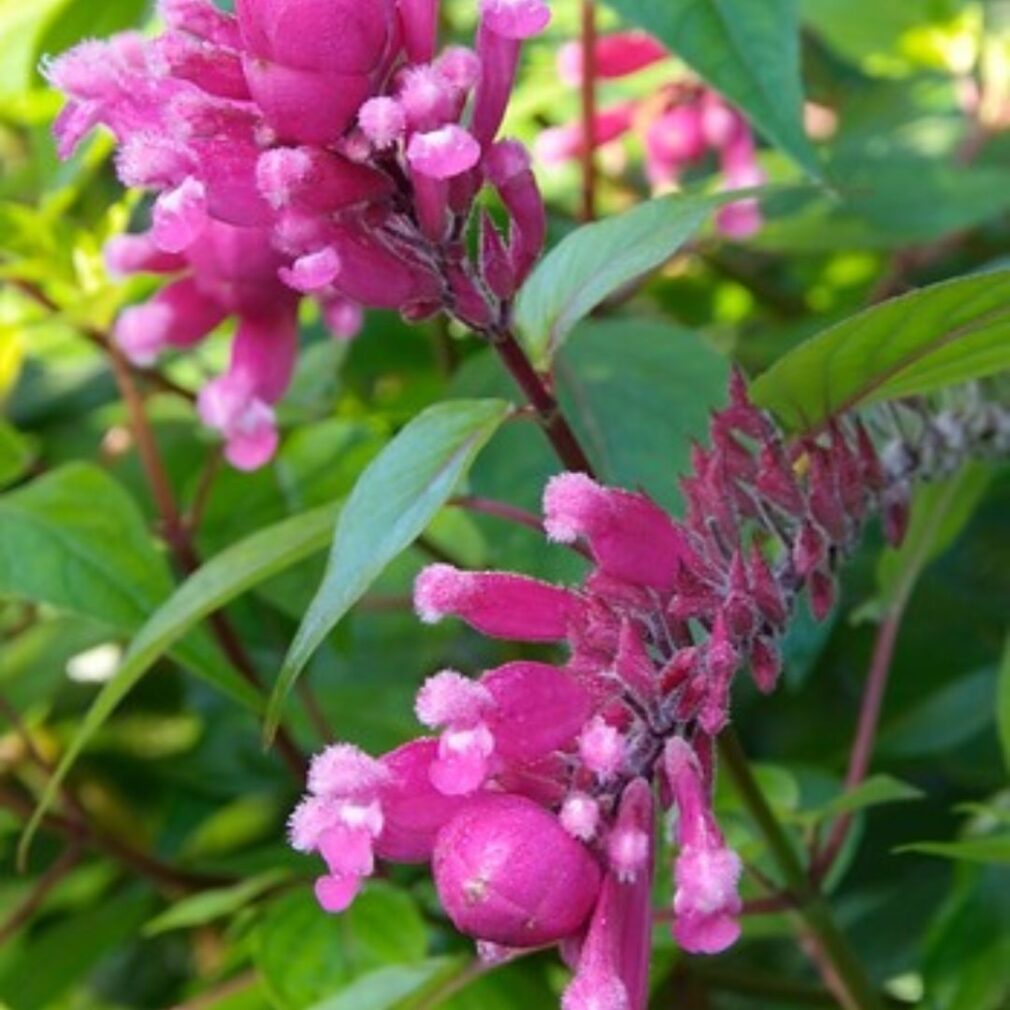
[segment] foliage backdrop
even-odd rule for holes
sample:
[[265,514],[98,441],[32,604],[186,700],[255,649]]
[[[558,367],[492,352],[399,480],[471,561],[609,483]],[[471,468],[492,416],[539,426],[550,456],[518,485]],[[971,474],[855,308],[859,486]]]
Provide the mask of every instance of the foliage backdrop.
[[[186,400],[146,380],[146,408],[169,480],[203,564],[186,584],[172,565],[125,406],[100,345],[119,307],[144,295],[146,282],[113,283],[101,265],[102,242],[147,210],[113,180],[105,139],[60,164],[48,132],[61,103],[35,72],[42,55],[149,20],[145,0],[0,0],[0,485],[0,1003],[16,1010],[191,1007],[254,1010],[553,1009],[565,975],[552,959],[535,957],[483,974],[444,918],[425,876],[400,869],[374,883],[346,917],[328,918],[313,904],[305,863],[283,844],[283,822],[297,791],[282,761],[262,747],[263,721],[281,718],[301,750],[318,748],[320,725],[373,750],[393,747],[413,731],[411,698],[422,678],[443,666],[475,671],[515,657],[457,626],[423,627],[409,609],[409,588],[421,564],[447,553],[458,563],[574,579],[580,563],[531,531],[443,504],[455,488],[536,511],[544,479],[558,467],[534,424],[507,416],[520,398],[487,349],[438,321],[415,328],[376,312],[350,347],[333,343],[307,315],[297,376],[280,412],[285,436],[275,463],[251,476],[226,469]],[[745,110],[768,142],[760,159],[778,188],[766,197],[767,226],[743,245],[720,240],[709,223],[714,198],[670,199],[616,218],[648,194],[636,168],[600,183],[601,231],[574,233],[579,177],[575,166],[543,174],[555,251],[519,301],[519,329],[533,360],[554,365],[560,401],[605,478],[680,507],[676,478],[722,397],[731,358],[757,376],[756,398],[798,427],[843,404],[921,392],[1005,369],[1009,360],[1007,183],[1010,22],[1006,4],[929,0],[614,0],[600,21],[644,25]],[[838,919],[890,999],[935,1010],[998,1010],[1010,1006],[1010,659],[1001,666],[1010,596],[1010,471],[988,465],[927,489],[916,500],[909,543],[893,552],[874,531],[846,575],[843,600],[826,626],[801,618],[788,640],[785,685],[771,700],[741,686],[734,717],[773,808],[798,838],[852,804],[859,820],[831,880]],[[741,945],[715,961],[683,958],[657,926],[655,1006],[736,1008],[834,1004],[796,945],[789,915],[749,916]],[[909,592],[871,779],[845,800],[839,789],[877,623]],[[578,98],[555,81],[556,46],[577,34],[577,4],[556,0],[554,28],[531,47],[509,126],[523,140],[578,111]],[[268,688],[306,662],[314,709],[299,686],[282,709],[242,679],[203,621],[222,606]],[[22,827],[83,725],[94,731],[69,773],[56,821],[43,822],[23,874],[14,869]],[[723,821],[746,860],[768,869],[767,853],[731,788],[718,796]],[[188,390],[225,355],[223,342],[167,364],[163,378]],[[863,318],[853,315],[887,295],[955,277],[968,278]],[[831,137],[814,147],[801,123],[804,94],[832,117]],[[959,99],[966,80],[981,82],[991,106],[968,118]],[[470,3],[447,3],[449,33],[471,24]],[[336,525],[336,544],[320,601],[311,611]],[[836,322],[841,326],[782,361],[795,346]],[[99,685],[118,666],[114,688],[95,706]],[[72,827],[83,808],[89,831]],[[951,331],[968,333],[945,351]]]

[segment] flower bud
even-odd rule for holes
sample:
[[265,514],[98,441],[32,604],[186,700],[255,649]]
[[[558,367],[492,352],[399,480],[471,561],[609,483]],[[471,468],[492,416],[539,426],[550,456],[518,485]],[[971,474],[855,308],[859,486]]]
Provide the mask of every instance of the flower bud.
[[483,633],[496,637],[526,641],[560,641],[564,639],[571,623],[580,608],[579,598],[572,593],[530,578],[498,572],[466,572],[441,563],[422,570],[415,583],[414,600],[418,614],[425,623],[434,623],[449,615],[458,616]]
[[576,932],[584,923],[595,902],[600,883],[600,869],[590,853],[564,830],[555,817],[532,801],[512,795],[486,795],[470,803],[439,832],[433,859],[433,871],[441,902],[458,929],[474,937],[517,948],[528,948],[556,942]]
[[603,487],[583,474],[565,473],[551,479],[544,494],[545,527],[550,538],[560,543],[571,543],[581,536],[585,537],[596,561],[604,573],[619,579],[661,589],[672,588],[682,550],[682,534],[667,514],[645,495]]

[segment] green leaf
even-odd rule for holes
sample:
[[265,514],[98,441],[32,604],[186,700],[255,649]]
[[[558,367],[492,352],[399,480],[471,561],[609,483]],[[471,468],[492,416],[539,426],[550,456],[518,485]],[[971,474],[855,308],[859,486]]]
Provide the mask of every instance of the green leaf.
[[449,498],[479,452],[506,417],[511,406],[503,400],[457,400],[431,406],[411,421],[364,471],[339,518],[324,579],[290,649],[268,705],[265,733],[271,739],[279,723],[284,702],[311,656],[353,604],[357,602],[386,566],[420,535]]
[[1010,833],[1005,834],[973,838],[952,842],[924,842],[905,845],[898,848],[897,852],[913,852],[961,861],[1006,864],[1010,864]]
[[27,89],[35,72],[36,44],[50,15],[62,6],[65,0],[34,0],[29,4],[21,3],[16,0],[6,0],[0,7],[0,95],[17,94]]
[[[151,617],[135,636],[116,674],[103,688],[87,713],[56,770],[50,778],[21,840],[20,851],[24,859],[38,825],[55,798],[61,783],[89,741],[117,707],[159,658],[203,619],[255,585],[325,548],[339,506],[329,505],[288,519],[260,531],[221,552],[195,572]],[[258,694],[253,693],[251,703],[258,710],[260,703]]]
[[854,788],[842,793],[816,811],[820,818],[833,817],[854,812],[870,806],[920,799],[924,794],[918,788],[886,774],[878,774],[870,777]]
[[[555,386],[565,411],[603,480],[627,487],[642,488],[670,511],[682,507],[676,477],[689,468],[691,441],[705,438],[710,412],[724,403],[728,369],[727,360],[690,331],[654,320],[622,316],[581,323],[554,363]],[[545,437],[531,421],[503,425],[474,464],[468,483],[474,494],[509,502],[539,514],[544,485],[560,466]],[[479,516],[475,518],[487,537],[488,567],[507,567],[553,581],[575,581],[582,570],[582,560],[565,548],[547,546],[541,532]],[[490,349],[470,357],[454,378],[453,392],[460,396],[519,396],[518,391]]]
[[283,896],[269,907],[253,938],[254,959],[275,1004],[281,1010],[303,1010],[342,992],[355,979],[391,965],[423,965],[427,938],[421,914],[407,895],[389,885],[372,881],[347,912],[337,918],[323,913],[308,887]]
[[673,195],[646,202],[623,214],[583,226],[572,232],[546,255],[523,286],[516,304],[516,324],[523,342],[536,367],[546,369],[576,324],[622,287],[662,265],[698,229],[712,211],[727,201],[724,196],[689,196]]
[[427,985],[454,963],[454,959],[443,957],[429,959],[416,964],[387,966],[371,972],[357,979],[334,996],[322,1000],[313,1005],[309,1010],[389,1010]]
[[823,332],[783,357],[754,383],[751,394],[758,405],[773,411],[793,430],[813,429],[835,414],[885,400],[931,392],[953,384],[991,375],[1010,367],[1010,271],[999,271],[940,283],[875,306]]
[[[157,551],[135,502],[107,472],[87,464],[70,464],[0,497],[0,592],[51,605],[101,622],[117,632],[131,634],[172,591],[172,577],[163,555]],[[224,692],[247,704],[254,704],[255,694],[204,638],[178,644],[178,659]]]
[[63,1004],[58,998],[80,982],[101,959],[114,951],[119,950],[134,937],[149,910],[151,895],[132,889],[110,899],[96,903],[84,914],[67,916],[40,933],[8,963],[0,974],[0,1004],[23,1010],[42,1010]]
[[880,738],[879,751],[891,756],[912,757],[941,754],[966,742],[990,725],[993,718],[992,701],[995,684],[994,672],[991,668],[959,676],[912,707],[908,708],[886,725]]
[[666,506],[678,504],[677,477],[688,469],[691,438],[704,434],[710,410],[724,401],[728,370],[726,359],[689,332],[660,323],[638,320],[612,319],[584,324],[558,361],[555,378],[561,404],[604,479],[627,487],[644,487]]
[[8,485],[22,477],[26,472],[33,459],[34,453],[30,442],[8,423],[0,420],[0,487]]
[[882,554],[877,566],[877,580],[881,595],[881,602],[885,608],[893,608],[902,604],[924,568],[948,549],[968,524],[992,479],[992,469],[981,464],[969,464],[946,480],[924,486],[915,495],[907,534],[899,549],[889,548]]
[[[830,171],[837,184],[835,193],[813,193],[808,201],[787,214],[772,217],[753,241],[755,248],[794,255],[815,252],[833,253],[842,248],[903,249],[910,245],[938,240],[952,232],[974,229],[1010,207],[1010,194],[999,187],[1000,168],[987,166],[960,166],[943,164],[935,158],[911,155],[886,148],[883,152],[839,155],[831,160]],[[873,144],[880,143],[880,132],[873,133]],[[915,178],[916,186],[908,186],[908,178]]]
[[997,682],[997,702],[996,707],[999,736],[1006,766],[1010,771],[1010,638],[1008,636],[999,670]]
[[165,560],[156,550],[135,503],[118,483],[96,466],[72,464],[47,474],[19,490],[0,496],[0,590],[94,618],[121,631],[135,629],[171,589],[171,577]]
[[175,930],[199,926],[236,913],[273,888],[289,875],[283,870],[273,870],[260,874],[231,887],[207,890],[178,900],[166,910],[148,922],[144,927],[143,934],[151,936]]
[[794,159],[812,177],[822,176],[817,156],[806,136],[802,120],[803,94],[800,72],[800,27],[796,0],[608,0],[609,4],[627,18],[658,37],[705,80],[743,110],[759,130]]

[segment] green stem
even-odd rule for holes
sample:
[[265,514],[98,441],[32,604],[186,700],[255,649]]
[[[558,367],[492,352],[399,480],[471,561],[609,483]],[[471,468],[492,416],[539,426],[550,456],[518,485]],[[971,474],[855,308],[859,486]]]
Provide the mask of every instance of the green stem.
[[839,985],[844,988],[848,1004],[859,1010],[883,1010],[883,1005],[871,981],[844,934],[839,928],[824,897],[811,882],[796,850],[770,807],[753,775],[738,739],[731,729],[723,733],[719,743],[722,762],[747,810],[753,819],[783,877],[786,887],[796,898],[796,909],[815,938]]

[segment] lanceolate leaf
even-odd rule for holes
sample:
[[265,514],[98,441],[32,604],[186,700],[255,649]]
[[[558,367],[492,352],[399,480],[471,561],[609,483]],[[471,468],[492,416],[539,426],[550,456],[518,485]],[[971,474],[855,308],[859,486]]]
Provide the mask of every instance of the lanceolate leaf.
[[275,733],[286,698],[314,651],[386,566],[419,536],[452,493],[483,446],[508,414],[509,404],[502,400],[457,400],[435,405],[413,419],[366,469],[356,485],[337,524],[327,570],[322,583],[290,649],[267,708],[266,731],[268,739]]
[[[164,557],[157,551],[134,502],[115,480],[95,466],[75,464],[58,469],[18,490],[0,497],[0,592],[51,605],[101,622],[115,633],[132,634],[172,591],[172,577]],[[179,661],[221,690],[248,705],[255,705],[255,694],[204,637],[179,643],[176,652]]]
[[959,279],[929,287],[875,306],[823,332],[786,355],[754,383],[751,393],[758,404],[775,412],[787,426],[800,431],[815,428],[837,413],[894,398],[932,392],[949,385],[988,376],[1010,367],[1010,271],[1001,271]]
[[998,675],[997,700],[997,724],[1006,767],[1010,771],[1010,637],[1008,637],[1005,647]]
[[804,132],[802,117],[803,95],[800,71],[800,27],[796,0],[608,0],[627,20],[649,30],[721,93],[741,108],[768,139],[779,146],[813,177],[821,175],[817,157]]
[[900,847],[897,852],[913,852],[961,861],[1001,864],[1010,864],[1010,833],[1005,834],[971,838],[953,842],[921,842]]
[[873,775],[856,787],[835,797],[819,811],[822,817],[831,817],[854,812],[870,806],[920,799],[923,795],[922,791],[911,785],[886,774]]
[[[326,547],[339,506],[329,505],[288,519],[260,531],[219,553],[196,572],[156,611],[135,636],[115,676],[105,685],[87,713],[56,770],[50,778],[21,840],[20,853],[24,858],[39,823],[57,795],[60,785],[84,748],[123,700],[159,658],[203,619],[252,587]],[[260,706],[259,696],[253,694],[253,705]]]
[[516,323],[525,346],[537,368],[547,368],[575,325],[620,288],[663,264],[699,228],[712,211],[728,201],[725,196],[680,196],[674,195],[647,202],[626,213],[578,228],[547,254],[521,290],[516,307]]

